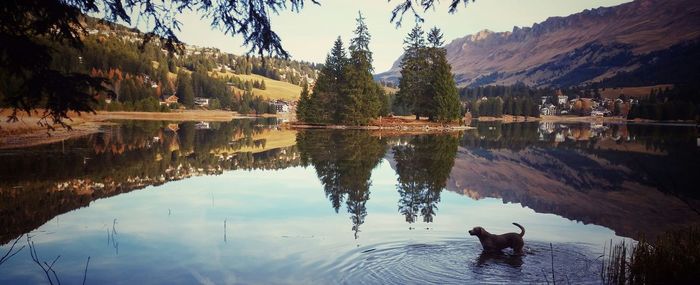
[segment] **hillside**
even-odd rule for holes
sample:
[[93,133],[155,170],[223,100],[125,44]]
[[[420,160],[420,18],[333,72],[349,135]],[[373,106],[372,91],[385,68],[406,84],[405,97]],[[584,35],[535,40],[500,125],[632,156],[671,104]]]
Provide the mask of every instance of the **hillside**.
[[[570,86],[605,81],[609,86],[631,84],[638,86],[677,82],[672,81],[691,81],[697,79],[697,72],[690,74],[677,70],[694,70],[693,66],[698,62],[700,31],[700,0],[638,0],[617,6],[588,10],[565,17],[552,17],[531,27],[514,27],[512,31],[502,32],[483,31],[454,40],[445,46],[452,70],[459,85],[464,86],[472,85],[511,84],[521,82],[533,86]],[[374,76],[377,80],[396,81],[400,74],[397,60],[391,70]],[[656,76],[644,76],[653,72]],[[674,76],[662,76],[670,73]]]
[[[247,74],[237,74],[230,72],[220,73],[222,72],[215,72],[212,76],[219,77],[235,76],[245,81],[260,81],[264,80],[266,84],[266,88],[265,90],[254,88],[253,91],[253,95],[259,95],[271,100],[275,100],[279,99],[284,100],[297,100],[300,95],[302,88],[297,85],[282,81],[276,80],[259,75],[253,74],[245,75]],[[242,90],[235,88],[237,92],[242,92]]]
[[[254,94],[270,99],[279,99],[292,100],[298,97],[301,91],[300,84],[305,81],[313,84],[318,72],[316,64],[301,61],[272,58],[263,59],[255,56],[237,55],[226,53],[214,48],[200,47],[185,44],[181,53],[175,53],[171,58],[157,39],[146,45],[144,50],[139,50],[143,35],[138,30],[86,16],[84,23],[88,32],[83,39],[87,46],[83,51],[70,51],[58,54],[60,64],[70,62],[69,57],[78,52],[82,57],[83,65],[66,66],[80,73],[87,72],[102,74],[115,69],[121,74],[129,74],[133,76],[143,75],[145,82],[152,82],[164,91],[156,92],[158,96],[170,94],[178,87],[177,72],[182,71],[189,75],[195,72],[224,81],[228,77],[236,77],[244,81],[266,81],[266,90],[254,89]],[[211,88],[195,89],[196,96],[212,98],[219,98],[222,103],[228,101],[220,97],[224,94],[212,94]],[[116,89],[117,97],[121,97],[122,90]],[[202,84],[210,85],[215,83],[211,81]]]

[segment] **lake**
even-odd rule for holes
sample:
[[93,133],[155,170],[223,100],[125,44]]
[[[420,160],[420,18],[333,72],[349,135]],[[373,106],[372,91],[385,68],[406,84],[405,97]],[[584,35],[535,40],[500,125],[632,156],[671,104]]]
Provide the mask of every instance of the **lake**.
[[[121,121],[103,128],[100,133],[49,145],[0,151],[0,255],[20,251],[0,264],[0,284],[46,284],[49,278],[67,284],[123,284],[408,284],[527,283],[600,283],[601,253],[612,242],[653,235],[700,222],[700,199],[696,178],[700,164],[699,132],[696,126],[528,122],[507,124],[495,122],[475,123],[475,130],[446,134],[390,135],[370,131],[315,130],[298,131],[282,128],[274,118],[210,122]],[[512,222],[525,226],[525,256],[483,253],[477,238],[467,234],[467,230],[480,225],[492,233],[519,232]]]

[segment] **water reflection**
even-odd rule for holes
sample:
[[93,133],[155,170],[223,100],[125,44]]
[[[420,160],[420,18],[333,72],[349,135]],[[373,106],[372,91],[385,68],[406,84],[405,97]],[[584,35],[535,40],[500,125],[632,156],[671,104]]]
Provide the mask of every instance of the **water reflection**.
[[367,214],[366,203],[370,195],[371,173],[380,161],[386,150],[386,141],[363,131],[305,131],[297,134],[297,145],[304,165],[312,165],[324,187],[324,191],[337,214],[344,199],[346,203],[346,208],[351,217],[353,231],[356,239]]
[[[102,282],[144,283],[145,270],[186,283],[209,281],[216,283],[422,283],[428,275],[437,283],[519,282],[544,283],[542,269],[549,270],[554,256],[556,276],[577,282],[595,282],[598,275],[595,250],[615,235],[634,237],[639,233],[653,235],[667,229],[700,222],[698,198],[693,174],[700,168],[697,127],[680,126],[536,123],[476,123],[475,129],[453,134],[399,135],[361,131],[329,130],[291,131],[280,126],[273,120],[239,120],[221,123],[120,122],[95,135],[51,145],[0,151],[0,245],[26,233],[32,234],[43,257],[61,256],[61,279],[81,281],[86,257],[92,256],[89,277]],[[527,226],[527,256],[483,255],[478,241],[466,237],[466,226],[482,225],[497,232],[510,231],[514,220]],[[0,284],[41,283],[44,277],[25,270],[35,265],[19,255],[1,265]],[[406,231],[407,224],[422,230]],[[129,279],[115,279],[116,272]],[[133,191],[156,185],[148,191]]]
[[695,142],[699,134],[695,126],[641,125],[558,124],[537,122],[516,124],[479,123],[476,129],[465,134],[447,188],[477,199],[492,197],[524,205],[542,213],[552,213],[574,220],[606,226],[622,236],[655,235],[667,230],[700,222],[697,186],[693,178],[700,167],[700,152]]
[[221,123],[210,123],[208,129],[197,129],[195,122],[172,123],[155,121],[125,121],[106,128],[100,133],[77,139],[49,145],[0,152],[0,188],[0,245],[43,224],[57,215],[86,206],[96,199],[110,197],[152,185],[158,185],[195,176],[221,174],[224,170],[245,169],[278,169],[299,165],[299,157],[294,146],[294,132],[289,130],[279,130],[275,120],[261,119],[257,120],[237,120]]
[[419,212],[423,218],[423,222],[430,223],[435,215],[440,198],[440,193],[445,187],[449,175],[453,166],[459,142],[459,135],[432,135],[430,136],[417,136],[405,141],[398,140],[398,145],[392,147],[393,159],[395,163],[394,167],[398,175],[397,189],[400,196],[399,205],[399,212],[404,215],[407,222],[414,223]]

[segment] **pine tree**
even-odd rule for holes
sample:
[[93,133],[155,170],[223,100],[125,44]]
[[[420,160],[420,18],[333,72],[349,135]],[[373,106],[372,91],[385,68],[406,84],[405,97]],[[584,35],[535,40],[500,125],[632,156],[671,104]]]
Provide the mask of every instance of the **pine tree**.
[[313,122],[314,120],[312,117],[311,100],[308,88],[308,85],[306,81],[304,81],[302,91],[300,95],[300,99],[297,108],[297,118],[304,122]]
[[401,61],[401,78],[399,84],[399,91],[396,96],[396,104],[401,105],[409,109],[416,115],[417,120],[421,114],[419,97],[423,92],[424,84],[422,83],[423,73],[425,66],[425,57],[423,56],[425,47],[424,32],[420,26],[416,25],[408,35],[404,41],[404,55]]
[[331,123],[339,121],[340,101],[340,91],[345,87],[345,71],[348,61],[342,40],[339,36],[333,46],[332,50],[327,56],[325,63],[314,86],[310,99],[309,110],[310,114],[306,118],[306,122],[311,123]]
[[440,48],[444,43],[443,39],[443,35],[440,29],[436,27],[434,27],[428,32],[427,36],[428,44],[429,42],[431,48]]
[[194,91],[192,85],[192,80],[189,74],[182,71],[179,71],[177,78],[177,95],[181,103],[187,107],[191,109],[194,105]]
[[360,12],[357,19],[357,27],[355,30],[355,38],[351,39],[349,64],[345,67],[346,84],[342,90],[340,115],[338,122],[343,124],[356,125],[368,124],[369,120],[378,116],[382,107],[381,98],[384,96],[383,91],[373,79],[372,54],[369,48],[369,42],[371,38],[364,20],[365,19]]
[[433,47],[432,55],[432,64],[433,62],[431,83],[433,96],[434,115],[429,116],[441,122],[448,122],[457,120],[460,116],[460,104],[458,91],[451,71],[451,67],[447,61],[446,56],[446,52],[443,48]]

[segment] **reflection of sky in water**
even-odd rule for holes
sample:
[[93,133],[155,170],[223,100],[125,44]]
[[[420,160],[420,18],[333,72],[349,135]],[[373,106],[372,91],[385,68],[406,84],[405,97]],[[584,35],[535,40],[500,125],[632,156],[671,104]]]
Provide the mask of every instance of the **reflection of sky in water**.
[[[354,239],[350,217],[343,206],[339,213],[335,213],[325,195],[313,167],[303,168],[299,167],[276,171],[230,171],[218,176],[195,177],[95,201],[90,206],[58,216],[32,233],[41,260],[52,260],[58,255],[62,255],[55,268],[63,284],[81,283],[86,257],[91,256],[87,277],[88,284],[113,283],[129,284],[174,283],[186,284],[253,283],[326,283],[335,270],[354,262],[348,257],[361,251],[389,244],[434,244],[446,240],[455,240],[460,245],[478,246],[478,239],[467,235],[467,228],[479,225],[494,233],[513,232],[519,230],[511,222],[519,222],[526,227],[525,243],[554,243],[556,247],[582,243],[591,251],[600,252],[604,244],[616,235],[610,230],[599,226],[585,225],[551,214],[539,214],[518,204],[503,204],[500,199],[491,198],[476,200],[448,191],[443,191],[434,222],[407,224],[397,208],[396,173],[385,160],[373,170],[365,223],[360,226],[359,240]],[[21,284],[17,278],[28,284],[45,283],[45,275],[31,260],[26,249],[0,267],[0,284]],[[107,239],[116,218],[114,242]],[[226,241],[224,241],[224,220],[226,220]],[[5,245],[0,252],[4,253],[9,245]],[[464,255],[455,251],[455,256]]]

